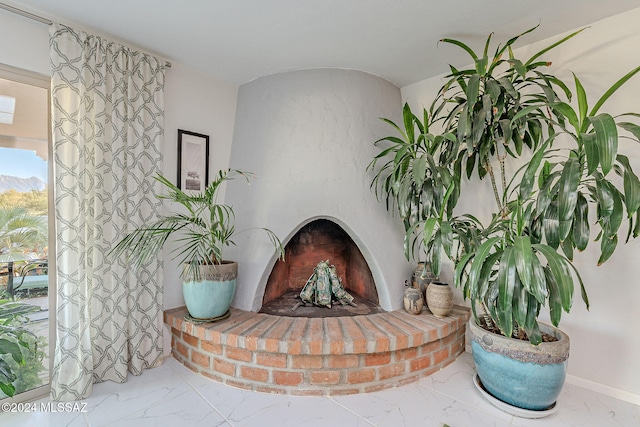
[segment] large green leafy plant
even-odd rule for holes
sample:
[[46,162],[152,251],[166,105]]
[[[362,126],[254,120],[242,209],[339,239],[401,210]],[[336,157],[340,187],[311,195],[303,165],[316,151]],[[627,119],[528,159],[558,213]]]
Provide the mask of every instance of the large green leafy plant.
[[[217,203],[217,196],[223,182],[239,177],[244,178],[248,184],[252,173],[230,169],[219,171],[217,177],[200,193],[186,193],[161,175],[155,177],[169,192],[160,197],[182,206],[181,211],[164,216],[152,224],[136,229],[124,237],[111,252],[117,256],[124,254],[131,260],[136,267],[157,256],[170,236],[175,236],[178,246],[175,251],[175,258],[186,266],[182,272],[183,277],[189,277],[200,281],[200,270],[198,266],[202,264],[219,264],[223,262],[223,251],[224,247],[234,244],[233,237],[237,234],[234,211],[231,206]],[[267,234],[282,258],[284,254],[281,242],[271,230],[262,228]]]
[[[375,142],[382,149],[368,167],[376,172],[372,184],[391,210],[398,212],[405,226],[405,251],[408,259],[422,253],[429,258],[435,274],[440,273],[442,253],[455,262],[454,281],[472,301],[473,315],[506,336],[527,337],[533,345],[542,341],[537,319],[542,306],[548,307],[552,323],[558,327],[562,311],[569,312],[577,282],[587,308],[589,303],[580,274],[572,263],[574,252],[586,250],[593,232],[600,245],[599,265],[612,255],[618,244],[618,232],[625,217],[628,221],[627,239],[640,235],[640,182],[627,157],[618,150],[619,139],[640,139],[640,127],[627,120],[640,116],[634,112],[615,117],[600,110],[603,104],[640,69],[636,68],[615,82],[590,108],[586,91],[576,75],[570,85],[546,71],[552,63],[540,59],[545,53],[577,35],[578,31],[541,50],[526,60],[516,59],[511,46],[530,29],[498,46],[490,58],[491,35],[480,54],[459,40],[445,39],[440,41],[463,48],[469,55],[473,68],[459,70],[452,66],[450,75],[431,106],[418,118],[406,104],[403,111],[403,128],[384,118],[398,133]],[[455,216],[454,209],[464,190],[464,180],[474,176],[491,181],[495,205],[490,223],[485,225],[470,213]],[[509,169],[508,161],[522,166]],[[506,172],[511,169],[518,169],[511,176]],[[476,305],[484,310],[480,317]],[[591,230],[594,217],[596,232]]]

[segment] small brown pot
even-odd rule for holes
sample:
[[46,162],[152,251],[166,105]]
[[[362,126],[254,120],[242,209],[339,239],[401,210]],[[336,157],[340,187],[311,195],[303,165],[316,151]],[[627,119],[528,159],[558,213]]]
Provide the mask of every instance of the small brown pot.
[[427,306],[434,316],[439,317],[446,317],[451,311],[453,307],[453,292],[450,286],[446,283],[437,281],[429,284],[426,292]]

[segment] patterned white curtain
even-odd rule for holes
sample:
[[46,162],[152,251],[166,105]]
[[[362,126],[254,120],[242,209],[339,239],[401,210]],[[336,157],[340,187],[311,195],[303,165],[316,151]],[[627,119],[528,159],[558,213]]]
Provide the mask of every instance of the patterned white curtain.
[[153,175],[161,170],[161,145],[163,141],[164,63],[151,56],[107,40],[54,23],[50,29],[50,51],[52,70],[52,110],[54,153],[57,284],[57,335],[51,396],[55,400],[76,400],[90,396],[93,383],[109,380],[125,383],[128,371],[138,376],[145,368],[162,364],[162,293],[161,260],[154,261],[134,272],[123,261],[106,256],[111,248],[129,231],[138,226],[155,220],[161,208]]

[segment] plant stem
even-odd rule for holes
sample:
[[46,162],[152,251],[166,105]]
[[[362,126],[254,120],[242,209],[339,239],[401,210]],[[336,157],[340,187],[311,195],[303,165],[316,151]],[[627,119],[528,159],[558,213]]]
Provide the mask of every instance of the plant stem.
[[503,208],[500,199],[497,187],[495,176],[492,168],[488,161],[484,162],[484,166],[488,173],[490,177],[496,203],[501,214],[503,213]]

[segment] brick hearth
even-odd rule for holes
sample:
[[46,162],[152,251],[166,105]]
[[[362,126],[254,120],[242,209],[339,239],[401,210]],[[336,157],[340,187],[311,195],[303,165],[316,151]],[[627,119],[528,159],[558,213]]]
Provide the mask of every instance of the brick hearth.
[[412,382],[436,372],[451,363],[464,349],[466,323],[469,317],[469,309],[456,306],[450,316],[438,319],[425,310],[418,317],[399,311],[360,316],[331,318],[292,318],[232,309],[229,319],[216,323],[196,325],[184,319],[185,307],[164,311],[165,322],[171,327],[173,355],[190,369],[212,379],[232,386],[258,391],[297,395],[337,395],[370,392]]

